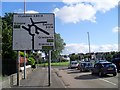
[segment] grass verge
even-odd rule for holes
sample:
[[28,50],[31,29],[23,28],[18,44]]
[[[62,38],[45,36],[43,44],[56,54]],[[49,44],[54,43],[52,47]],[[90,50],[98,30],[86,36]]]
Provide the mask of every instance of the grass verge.
[[[55,62],[50,64],[52,65],[50,66],[68,66],[69,64],[69,62]],[[43,64],[39,64],[39,66],[48,66],[48,63],[41,63]]]

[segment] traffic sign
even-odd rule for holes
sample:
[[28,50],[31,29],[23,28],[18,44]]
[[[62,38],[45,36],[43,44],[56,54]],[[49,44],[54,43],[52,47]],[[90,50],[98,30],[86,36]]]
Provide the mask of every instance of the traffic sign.
[[13,19],[13,50],[37,50],[54,49],[54,42],[55,26],[55,17],[53,13],[40,13],[36,14],[14,14]]

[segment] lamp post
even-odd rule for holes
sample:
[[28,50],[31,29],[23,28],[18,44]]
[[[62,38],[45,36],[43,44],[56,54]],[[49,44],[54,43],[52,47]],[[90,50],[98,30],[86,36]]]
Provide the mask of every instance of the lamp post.
[[88,36],[88,40],[89,50],[89,55],[91,53],[90,46],[90,37],[89,32],[87,32]]

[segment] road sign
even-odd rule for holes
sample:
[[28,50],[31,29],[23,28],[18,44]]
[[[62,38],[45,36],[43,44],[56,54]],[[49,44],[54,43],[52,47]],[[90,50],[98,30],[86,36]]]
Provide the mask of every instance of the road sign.
[[37,14],[14,14],[13,19],[13,50],[40,50],[47,49],[51,50],[49,49],[54,49],[54,41],[55,25],[55,17],[53,13],[39,13]]

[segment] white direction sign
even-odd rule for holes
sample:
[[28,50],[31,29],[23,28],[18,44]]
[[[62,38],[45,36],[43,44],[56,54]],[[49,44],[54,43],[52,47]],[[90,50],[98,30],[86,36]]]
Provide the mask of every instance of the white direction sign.
[[14,14],[13,19],[13,50],[37,50],[50,49],[54,49],[54,42],[55,26],[55,17],[53,13],[49,13],[43,14],[39,13],[37,14]]

